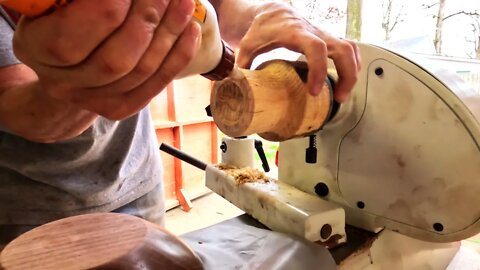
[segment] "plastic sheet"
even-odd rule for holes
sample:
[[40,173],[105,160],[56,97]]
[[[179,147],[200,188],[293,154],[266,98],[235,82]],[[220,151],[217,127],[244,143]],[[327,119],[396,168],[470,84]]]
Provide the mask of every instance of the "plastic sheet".
[[323,270],[336,269],[336,264],[327,249],[322,246],[288,235],[271,231],[262,227],[259,223],[245,215],[215,225],[210,227],[186,234],[181,237],[199,256],[203,262],[206,270],[228,270],[232,269],[239,270],[288,270],[321,269]]

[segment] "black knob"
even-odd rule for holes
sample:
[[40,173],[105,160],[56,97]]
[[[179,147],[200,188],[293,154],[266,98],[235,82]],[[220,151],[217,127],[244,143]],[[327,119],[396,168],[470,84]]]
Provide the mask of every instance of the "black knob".
[[324,197],[328,196],[329,192],[329,190],[328,186],[324,183],[318,183],[315,187],[315,192],[318,196],[323,197]]
[[227,148],[227,144],[224,142],[222,142],[221,146],[220,144],[220,148],[224,154],[225,152],[226,154]]
[[316,139],[316,135],[312,135],[310,136],[309,137],[309,146],[306,150],[306,163],[310,164],[314,164],[317,163],[317,156]]
[[365,207],[365,203],[362,201],[358,201],[357,203],[357,207],[360,209],[364,209]]

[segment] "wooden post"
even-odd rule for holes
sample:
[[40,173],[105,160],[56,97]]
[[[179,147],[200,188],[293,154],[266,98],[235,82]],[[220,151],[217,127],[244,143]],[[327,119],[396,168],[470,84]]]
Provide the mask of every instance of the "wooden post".
[[223,133],[231,137],[239,137],[258,134],[265,139],[272,141],[281,141],[306,135],[318,130],[324,125],[330,114],[333,102],[332,87],[326,83],[321,93],[317,96],[312,96],[307,90],[304,82],[307,76],[308,70],[305,62],[292,62],[281,60],[274,60],[265,63],[256,70],[237,69],[231,76],[214,84],[210,102],[213,117],[216,124]]

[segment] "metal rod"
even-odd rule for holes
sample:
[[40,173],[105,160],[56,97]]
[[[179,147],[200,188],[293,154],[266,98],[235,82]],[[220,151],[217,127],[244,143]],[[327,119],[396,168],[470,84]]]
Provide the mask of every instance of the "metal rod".
[[159,148],[161,150],[185,162],[200,169],[205,171],[207,167],[207,164],[202,161],[199,160],[192,156],[191,156],[184,152],[164,143],[162,143]]

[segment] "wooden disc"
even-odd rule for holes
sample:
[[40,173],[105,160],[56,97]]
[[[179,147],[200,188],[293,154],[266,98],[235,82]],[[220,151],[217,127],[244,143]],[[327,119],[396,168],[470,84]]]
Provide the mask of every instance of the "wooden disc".
[[177,269],[203,269],[202,263],[192,250],[183,242],[172,234],[154,224],[136,217],[124,214],[106,213],[99,213],[72,217],[60,220],[41,226],[22,235],[7,245],[0,255],[0,269],[12,270],[19,269],[38,269],[47,270],[70,269]]

